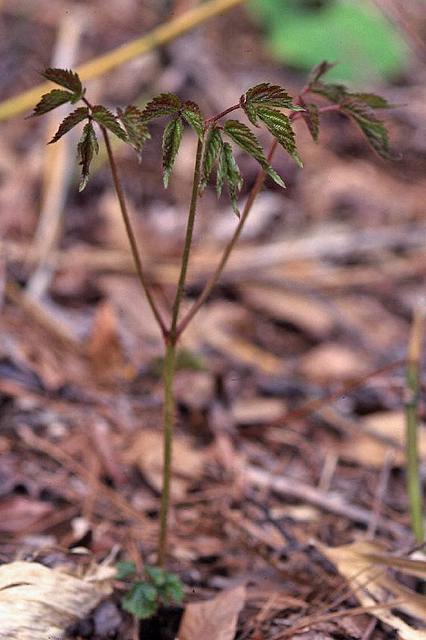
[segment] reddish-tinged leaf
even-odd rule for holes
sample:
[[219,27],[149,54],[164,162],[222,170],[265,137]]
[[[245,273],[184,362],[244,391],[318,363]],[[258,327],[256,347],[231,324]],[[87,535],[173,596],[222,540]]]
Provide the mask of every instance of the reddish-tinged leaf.
[[204,119],[200,109],[197,104],[191,101],[188,101],[183,104],[181,112],[183,117],[195,132],[200,139],[202,139],[204,132]]
[[258,161],[262,168],[266,170],[269,175],[273,178],[276,183],[283,187],[286,187],[283,181],[280,177],[271,167],[264,154],[263,149],[256,137],[248,127],[242,123],[236,120],[227,120],[224,125],[224,131],[239,147]]
[[239,210],[237,204],[237,199],[242,187],[243,181],[239,168],[235,160],[231,146],[229,143],[225,142],[222,147],[217,174],[217,191],[219,196],[221,192],[223,183],[226,182],[233,209],[238,218],[240,216]]
[[302,106],[303,106],[305,110],[302,114],[302,117],[306,124],[309,130],[314,141],[318,142],[320,121],[319,116],[319,110],[317,105],[313,103],[306,103],[302,102]]
[[324,75],[336,65],[327,61],[323,61],[315,66],[311,71],[308,77],[308,85],[315,83]]
[[35,107],[31,117],[35,116],[39,116],[44,114],[68,102],[73,102],[74,98],[74,94],[67,91],[62,90],[58,89],[54,89],[48,93],[42,95],[41,99]]
[[100,125],[111,131],[113,133],[119,138],[124,141],[128,141],[127,140],[126,132],[122,128],[119,123],[115,115],[111,113],[108,109],[101,105],[95,105],[92,109],[91,114],[94,120]]
[[342,112],[349,116],[361,129],[370,145],[382,158],[387,159],[393,158],[390,150],[388,132],[383,122],[378,119],[373,111],[366,105],[354,100],[347,100],[342,106]]
[[175,95],[171,93],[164,93],[155,97],[147,104],[142,112],[142,121],[146,123],[153,119],[167,115],[172,115],[180,111],[181,105],[180,99]]
[[126,107],[124,111],[120,109],[118,110],[119,118],[127,134],[128,140],[132,147],[137,151],[139,158],[141,157],[141,153],[145,142],[151,137],[147,127],[142,121],[142,111],[136,106],[131,105]]
[[82,135],[77,147],[79,163],[82,166],[81,179],[79,187],[79,191],[83,190],[87,184],[89,177],[89,172],[90,166],[94,153],[98,154],[99,147],[94,129],[92,123],[88,122],[84,127]]
[[289,118],[282,113],[274,109],[267,107],[258,107],[257,112],[259,117],[264,123],[268,129],[281,146],[292,156],[299,166],[304,166],[297,152],[296,146],[295,135]]
[[162,144],[163,154],[163,171],[164,169],[163,178],[164,186],[167,188],[175,160],[178,152],[182,137],[183,131],[183,125],[181,117],[179,116],[172,120],[166,127],[164,131]]
[[263,105],[273,107],[280,107],[295,110],[301,110],[298,106],[293,104],[293,99],[282,87],[268,83],[261,83],[249,89],[241,99],[242,105],[247,104],[255,107]]
[[69,131],[79,123],[88,117],[89,112],[87,107],[79,107],[71,113],[63,120],[54,136],[49,144],[56,142],[65,134]]
[[77,73],[71,70],[62,69],[54,68],[47,68],[42,74],[46,79],[68,89],[80,97],[83,93],[83,89],[81,81]]
[[208,182],[214,165],[217,159],[222,146],[222,137],[219,129],[216,125],[212,125],[207,131],[204,149],[204,153],[202,171],[202,176],[200,188],[204,189]]

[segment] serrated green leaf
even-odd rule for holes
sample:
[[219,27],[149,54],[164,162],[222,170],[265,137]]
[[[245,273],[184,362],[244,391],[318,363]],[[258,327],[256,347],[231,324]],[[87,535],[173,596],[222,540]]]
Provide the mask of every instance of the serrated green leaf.
[[183,585],[179,577],[173,574],[166,572],[166,578],[164,583],[159,589],[159,595],[164,605],[178,604],[183,601],[184,594],[184,590]]
[[393,107],[385,98],[376,94],[370,93],[351,93],[347,95],[349,95],[356,100],[365,104],[369,107],[373,109],[385,109]]
[[204,133],[204,118],[198,105],[191,101],[186,101],[182,107],[181,113],[183,117],[195,132],[200,139],[202,140]]
[[334,67],[335,67],[335,63],[331,63],[325,60],[324,60],[313,68],[310,72],[308,76],[307,82],[308,86],[319,81],[321,77]]
[[127,137],[126,133],[122,128],[119,123],[115,115],[102,105],[95,105],[92,109],[91,114],[94,120],[100,125],[111,131],[115,135],[120,139],[127,142]]
[[163,569],[157,566],[145,565],[144,570],[146,574],[155,587],[161,587],[165,585],[167,577],[167,572]]
[[354,120],[361,129],[372,148],[384,159],[389,159],[393,156],[390,150],[388,133],[386,127],[383,122],[379,120],[371,109],[367,105],[360,103],[355,100],[347,100],[342,106],[342,112]]
[[319,114],[319,110],[317,105],[313,103],[307,103],[303,102],[304,109],[306,110],[302,113],[302,117],[307,126],[312,138],[316,142],[318,142],[320,122]]
[[35,106],[31,117],[43,115],[51,110],[56,108],[68,102],[73,102],[74,94],[67,91],[56,89],[54,89],[49,92],[43,95],[37,105]]
[[289,118],[282,113],[274,109],[267,107],[259,107],[257,110],[258,116],[263,122],[274,137],[278,142],[296,162],[300,167],[304,166],[297,152],[295,136],[291,123]]
[[48,144],[51,144],[58,141],[62,136],[68,132],[79,123],[85,119],[89,117],[89,111],[87,107],[79,107],[64,118],[53,138],[52,138]]
[[293,110],[301,110],[298,106],[293,104],[293,99],[282,87],[268,83],[261,83],[249,89],[242,97],[242,104],[248,104],[255,107],[260,106],[265,106],[287,108]]
[[331,102],[335,104],[341,104],[346,98],[349,93],[347,87],[341,84],[329,83],[324,83],[319,81],[311,83],[310,87],[310,91],[317,94],[321,95],[327,99]]
[[224,125],[224,131],[239,147],[258,161],[261,166],[272,178],[276,183],[283,187],[286,187],[283,181],[280,177],[271,167],[264,154],[263,149],[257,138],[247,126],[236,120],[227,120]]
[[82,166],[81,179],[79,187],[79,191],[81,191],[86,187],[89,177],[89,172],[90,166],[94,153],[98,154],[99,147],[94,129],[92,123],[88,122],[83,128],[83,132],[77,147],[79,163]]
[[44,78],[68,89],[81,98],[83,94],[83,89],[81,81],[77,73],[71,70],[54,68],[47,68],[42,74]]
[[123,580],[127,578],[136,574],[136,566],[134,562],[128,561],[122,561],[117,563],[116,568],[116,576],[115,576],[117,580]]
[[138,154],[139,158],[141,158],[142,149],[146,141],[151,137],[147,127],[142,121],[142,111],[137,107],[129,104],[124,111],[118,109],[119,118],[127,134],[128,141]]
[[234,211],[239,218],[240,214],[237,204],[237,199],[242,187],[243,181],[239,168],[235,160],[231,145],[226,142],[223,145],[219,166],[224,168],[219,168],[218,173],[218,182],[220,174],[225,181],[226,181],[231,202]]
[[136,582],[122,600],[122,608],[139,619],[145,619],[154,615],[158,607],[158,593],[155,587],[145,582]]
[[142,112],[142,122],[146,123],[153,119],[161,117],[165,115],[172,115],[178,112],[181,108],[181,101],[175,94],[169,93],[163,93],[153,98],[145,107]]
[[214,165],[218,157],[223,144],[221,134],[219,129],[215,124],[207,130],[204,146],[204,151],[202,169],[202,175],[200,185],[200,192],[204,189],[208,182]]
[[182,140],[183,128],[182,118],[179,116],[169,122],[164,130],[162,146],[163,152],[163,180],[165,188],[167,188],[175,160]]

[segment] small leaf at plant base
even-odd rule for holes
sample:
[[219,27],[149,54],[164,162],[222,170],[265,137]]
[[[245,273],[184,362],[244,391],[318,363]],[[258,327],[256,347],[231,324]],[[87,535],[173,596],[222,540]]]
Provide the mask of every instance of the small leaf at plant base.
[[267,107],[260,107],[257,111],[258,115],[270,132],[282,147],[287,151],[300,167],[304,166],[297,152],[296,146],[295,135],[289,118],[282,113],[274,109]]
[[264,154],[263,149],[257,138],[247,126],[236,120],[227,120],[224,125],[224,131],[239,147],[258,161],[261,166],[274,180],[278,184],[283,187],[286,187],[283,181],[280,177],[271,167]]
[[134,562],[128,561],[122,561],[117,563],[116,568],[116,576],[115,576],[117,580],[123,580],[136,574],[136,566]]
[[79,191],[81,191],[86,187],[89,177],[89,172],[90,166],[94,153],[98,154],[99,147],[94,129],[92,123],[90,121],[84,126],[82,135],[77,147],[79,163],[82,167],[82,173],[79,187]]
[[74,98],[74,94],[73,94],[68,91],[58,89],[54,89],[48,93],[44,94],[39,102],[35,107],[33,112],[30,117],[38,116],[46,113],[68,102],[72,102]]
[[138,154],[139,158],[141,158],[141,152],[146,141],[151,137],[147,127],[142,121],[142,111],[137,107],[129,104],[124,111],[118,109],[119,118],[127,134],[128,141]]
[[166,579],[164,585],[159,588],[159,592],[162,602],[166,605],[174,604],[178,604],[182,602],[184,595],[184,590],[183,585],[179,577],[173,574],[166,572]]
[[212,125],[207,131],[205,142],[204,151],[200,189],[202,191],[208,183],[212,170],[223,144],[221,134],[219,129],[216,125]]
[[183,131],[183,125],[181,117],[177,117],[170,121],[164,130],[162,147],[163,151],[163,168],[164,172],[163,177],[164,186],[167,188],[174,163],[181,143]]
[[158,593],[154,586],[145,582],[136,582],[122,600],[122,608],[139,619],[145,619],[154,615],[158,607]]
[[307,85],[309,86],[314,83],[318,82],[323,75],[324,75],[336,65],[325,60],[324,60],[312,69],[308,76]]
[[68,89],[79,97],[83,96],[83,89],[81,81],[77,73],[71,70],[52,68],[47,68],[42,74],[44,78]]
[[96,122],[110,131],[123,141],[127,141],[127,137],[125,132],[119,124],[115,115],[111,113],[108,109],[101,105],[95,105],[92,109],[91,115]]
[[68,132],[79,123],[88,117],[89,112],[87,107],[79,107],[67,116],[63,120],[54,136],[50,141],[49,144],[51,144],[58,141],[62,136]]
[[166,582],[166,578],[167,572],[160,567],[148,565],[145,565],[144,568],[145,573],[148,577],[155,587],[162,587]]
[[197,104],[191,101],[188,101],[183,104],[182,108],[181,113],[183,117],[195,132],[200,139],[204,138],[203,137],[204,131],[204,119],[200,109]]
[[153,98],[145,107],[142,112],[142,122],[146,123],[153,119],[161,117],[165,115],[172,115],[178,112],[181,108],[181,101],[175,94],[169,93],[163,93]]
[[312,138],[316,142],[318,142],[320,125],[319,110],[317,105],[313,103],[309,103],[301,102],[305,110],[302,114],[302,117],[307,126]]

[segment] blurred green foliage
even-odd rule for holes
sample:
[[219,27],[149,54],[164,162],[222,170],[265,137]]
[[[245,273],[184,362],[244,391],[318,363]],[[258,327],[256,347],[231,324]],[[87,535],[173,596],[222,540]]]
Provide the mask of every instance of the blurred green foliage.
[[251,13],[265,28],[268,48],[275,57],[287,65],[304,70],[312,67],[324,58],[338,63],[336,67],[330,74],[331,78],[355,82],[369,80],[377,80],[378,77],[391,78],[402,72],[408,60],[408,49],[399,34],[382,14],[378,11],[370,0],[251,0],[250,5]]

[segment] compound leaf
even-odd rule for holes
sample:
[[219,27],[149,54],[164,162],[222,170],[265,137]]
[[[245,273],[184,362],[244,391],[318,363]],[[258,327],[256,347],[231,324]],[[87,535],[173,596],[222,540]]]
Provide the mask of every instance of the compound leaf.
[[142,112],[142,122],[146,123],[153,119],[167,115],[172,115],[178,112],[181,108],[181,101],[175,94],[169,93],[163,93],[153,98],[145,107]]
[[156,611],[158,607],[158,593],[156,588],[151,584],[144,582],[136,582],[122,600],[122,608],[139,619],[145,619],[151,617]]
[[65,134],[78,124],[89,116],[89,111],[87,107],[79,107],[64,118],[53,138],[50,140],[49,144],[56,142]]
[[272,109],[268,107],[259,107],[257,111],[258,116],[264,123],[270,132],[282,147],[288,152],[298,165],[302,167],[303,164],[297,152],[296,146],[295,135],[289,118],[275,109]]
[[83,190],[87,184],[89,177],[89,172],[90,166],[94,153],[98,154],[99,147],[95,132],[91,121],[84,126],[82,135],[78,144],[77,151],[78,152],[79,164],[82,166],[81,179],[79,187],[79,191]]
[[200,186],[200,190],[203,190],[207,184],[211,174],[211,172],[222,147],[223,142],[219,128],[215,125],[212,125],[207,131],[205,142],[203,159],[202,170],[202,174]]
[[47,68],[42,74],[44,78],[68,89],[74,93],[76,97],[80,98],[84,92],[81,81],[77,73],[71,70],[54,68]]
[[54,89],[49,92],[43,95],[38,103],[34,108],[34,110],[31,116],[38,116],[46,113],[68,102],[73,102],[74,98],[74,94],[67,91],[62,90],[58,89]]
[[139,158],[141,158],[142,149],[146,141],[151,137],[147,127],[142,121],[142,111],[137,107],[129,104],[124,111],[118,109],[119,118],[127,134],[127,138],[130,145],[135,149],[138,154]]
[[95,105],[92,109],[91,114],[94,120],[100,125],[111,131],[113,133],[119,138],[124,141],[127,141],[127,137],[126,133],[122,128],[119,123],[115,115],[102,105]]
[[271,167],[264,154],[263,149],[257,138],[247,126],[236,120],[227,120],[224,125],[224,130],[235,143],[242,149],[258,161],[261,166],[274,180],[278,184],[284,188],[286,186],[280,177]]
[[204,131],[204,119],[200,109],[197,104],[191,101],[186,101],[182,107],[181,113],[183,117],[195,132],[200,139],[204,138],[203,137]]
[[164,131],[163,136],[162,148],[163,150],[163,180],[165,188],[167,188],[174,163],[181,143],[183,131],[183,124],[181,116],[177,116],[168,123]]

